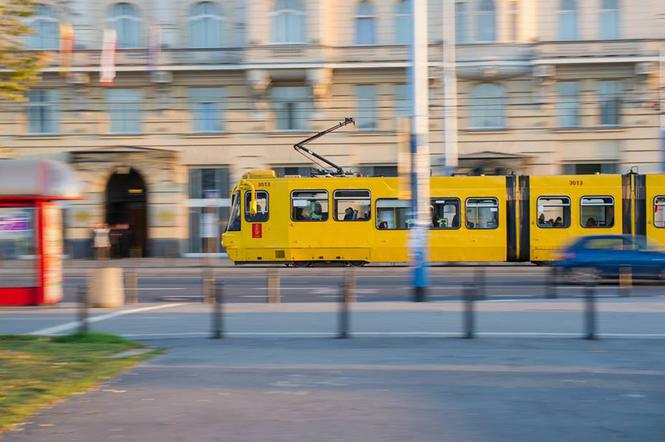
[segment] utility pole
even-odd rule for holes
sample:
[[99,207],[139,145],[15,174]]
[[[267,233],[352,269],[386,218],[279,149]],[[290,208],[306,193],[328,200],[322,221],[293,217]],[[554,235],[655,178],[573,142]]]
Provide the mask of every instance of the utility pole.
[[455,8],[456,0],[443,0],[442,21],[442,104],[443,108],[442,129],[443,157],[441,174],[445,176],[452,174],[458,165],[457,87],[456,66],[456,41]]
[[411,133],[410,137],[411,155],[411,217],[415,217],[415,222],[410,227],[409,243],[412,272],[412,280],[414,301],[421,302],[426,301],[428,282],[428,242],[429,226],[431,221],[429,197],[430,167],[430,153],[428,137],[428,92],[427,15],[427,0],[410,0],[412,21],[411,36],[411,61],[409,75],[409,84],[411,111]]

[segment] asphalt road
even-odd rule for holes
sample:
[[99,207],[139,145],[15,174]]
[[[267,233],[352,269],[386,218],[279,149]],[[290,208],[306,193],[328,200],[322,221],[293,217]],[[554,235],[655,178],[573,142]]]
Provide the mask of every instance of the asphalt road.
[[76,395],[40,413],[2,439],[11,442],[163,441],[290,442],[294,441],[471,442],[661,442],[665,433],[665,373],[661,340],[608,340],[594,343],[577,340],[547,340],[501,339],[469,341],[454,339],[393,338],[327,339],[233,339],[222,341],[190,339],[155,341],[166,353],[88,393]]
[[[493,299],[527,299],[544,297],[546,290],[545,285],[548,269],[534,266],[501,266],[497,267],[431,267],[429,300],[456,300],[461,298],[465,285],[472,283],[482,269],[485,273],[486,295]],[[138,269],[138,294],[140,302],[200,302],[202,298],[202,269],[189,267],[175,268]],[[330,302],[339,296],[339,288],[345,269],[341,268],[279,268],[282,302]],[[356,279],[356,294],[359,301],[402,301],[410,299],[410,284],[409,269],[404,267],[367,267],[355,269]],[[251,302],[264,303],[267,299],[267,282],[268,268],[220,267],[215,270],[217,277],[223,281],[227,302]],[[75,302],[77,287],[86,281],[88,269],[67,269],[65,276],[65,301]],[[633,293],[640,296],[665,295],[665,287],[657,285],[635,286]],[[583,292],[580,286],[563,286],[557,291],[561,297],[580,296]],[[620,290],[614,285],[602,285],[597,288],[599,296],[617,296]]]

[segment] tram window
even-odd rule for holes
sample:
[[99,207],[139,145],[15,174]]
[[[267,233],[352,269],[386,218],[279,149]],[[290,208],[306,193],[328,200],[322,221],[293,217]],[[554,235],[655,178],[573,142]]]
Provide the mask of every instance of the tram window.
[[538,198],[537,202],[538,218],[537,226],[541,228],[566,228],[570,226],[570,197],[550,196],[544,196]]
[[460,200],[456,198],[432,198],[430,207],[432,219],[432,224],[431,228],[436,229],[456,229],[460,227],[459,211],[460,207]]
[[408,201],[393,199],[380,199],[376,201],[377,214],[376,219],[376,227],[380,230],[405,230],[409,228],[413,220],[411,216],[410,206],[410,202]]
[[586,228],[608,228],[614,226],[614,199],[610,196],[589,196],[581,198],[581,225]]
[[234,192],[232,196],[232,205],[229,220],[226,231],[240,231],[241,229],[240,199],[240,195],[239,192]]
[[264,191],[255,191],[256,197],[257,211],[254,215],[250,213],[250,206],[251,192],[249,191],[245,193],[245,220],[248,222],[264,222],[268,221],[269,214],[268,197],[268,192]]
[[498,213],[499,207],[497,198],[468,198],[466,201],[466,227],[469,229],[494,229],[498,227]]
[[366,221],[370,219],[371,213],[371,199],[370,192],[366,190],[336,190],[333,195],[335,220],[340,221]]
[[328,191],[293,191],[291,199],[292,213],[292,220],[297,221],[312,221],[316,222],[323,221],[327,221],[329,212]]
[[656,196],[654,200],[654,226],[657,228],[665,228],[665,196]]

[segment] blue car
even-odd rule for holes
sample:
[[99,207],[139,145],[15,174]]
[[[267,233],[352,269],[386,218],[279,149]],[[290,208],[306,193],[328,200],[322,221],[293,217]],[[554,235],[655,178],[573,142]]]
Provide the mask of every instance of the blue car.
[[562,251],[561,260],[552,264],[560,270],[560,274],[564,280],[578,283],[608,279],[617,279],[622,268],[629,268],[632,272],[632,278],[665,280],[665,253],[659,248],[647,242],[645,238],[640,236],[620,235],[598,235],[579,238]]

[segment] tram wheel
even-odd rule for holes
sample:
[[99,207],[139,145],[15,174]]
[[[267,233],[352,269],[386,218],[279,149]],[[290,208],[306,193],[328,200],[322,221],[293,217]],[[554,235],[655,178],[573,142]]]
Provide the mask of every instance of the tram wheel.
[[368,263],[365,261],[349,261],[349,265],[355,267],[362,267],[366,265]]

